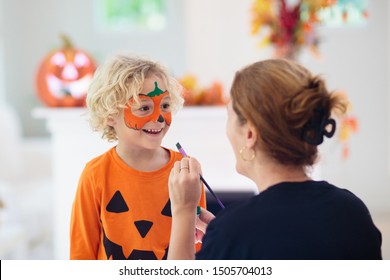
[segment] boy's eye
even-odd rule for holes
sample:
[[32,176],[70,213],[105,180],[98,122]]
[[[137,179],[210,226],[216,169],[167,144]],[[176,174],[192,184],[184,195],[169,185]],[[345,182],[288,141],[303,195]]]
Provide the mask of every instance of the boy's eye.
[[139,110],[144,112],[149,110],[151,108],[148,106],[141,106],[139,109]]
[[170,104],[168,103],[164,103],[163,105],[162,103],[162,108],[165,109],[169,109],[170,108]]

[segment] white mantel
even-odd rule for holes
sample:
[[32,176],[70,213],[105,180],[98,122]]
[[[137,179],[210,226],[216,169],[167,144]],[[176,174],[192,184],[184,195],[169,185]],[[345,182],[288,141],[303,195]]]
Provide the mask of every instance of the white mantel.
[[[53,168],[54,218],[54,255],[56,259],[69,259],[69,225],[71,208],[79,177],[85,165],[88,161],[104,152],[116,143],[109,143],[101,139],[99,134],[92,132],[87,121],[86,110],[82,108],[38,108],[33,111],[34,118],[41,118],[47,120],[47,127],[51,135],[51,140],[53,160]],[[248,179],[236,173],[234,155],[225,134],[226,117],[226,107],[187,107],[174,115],[171,127],[163,141],[164,146],[176,150],[176,142],[180,143],[188,155],[196,157],[201,163],[204,178],[215,191],[256,191],[254,184]]]

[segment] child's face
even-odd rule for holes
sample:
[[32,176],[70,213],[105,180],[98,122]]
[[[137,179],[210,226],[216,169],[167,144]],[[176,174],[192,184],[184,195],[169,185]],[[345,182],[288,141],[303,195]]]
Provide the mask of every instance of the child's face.
[[143,90],[138,96],[141,102],[138,105],[132,97],[129,101],[129,105],[124,110],[124,117],[126,126],[131,129],[140,130],[149,122],[154,122],[165,123],[169,126],[172,120],[169,93],[161,80],[154,76],[153,77],[145,79]]
[[118,142],[128,145],[143,146],[152,149],[160,146],[163,138],[168,130],[172,120],[171,116],[170,97],[165,84],[160,77],[152,76],[145,79],[142,91],[139,94],[140,104],[138,104],[131,98],[127,107],[121,111],[119,115],[111,120],[109,124],[114,127],[118,138]]

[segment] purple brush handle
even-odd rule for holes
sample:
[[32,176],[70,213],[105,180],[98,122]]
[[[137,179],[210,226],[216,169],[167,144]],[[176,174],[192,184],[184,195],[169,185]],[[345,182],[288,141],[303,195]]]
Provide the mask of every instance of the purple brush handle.
[[[216,200],[222,209],[226,208],[225,207],[221,201],[216,195],[208,184],[202,176],[201,174],[200,177],[201,180]],[[178,142],[176,145],[179,151],[184,157],[188,157],[184,150]]]

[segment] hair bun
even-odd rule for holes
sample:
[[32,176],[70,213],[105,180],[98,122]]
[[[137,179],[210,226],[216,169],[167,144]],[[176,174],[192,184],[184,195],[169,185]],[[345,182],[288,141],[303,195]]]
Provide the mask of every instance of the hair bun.
[[324,82],[320,77],[316,76],[317,77],[311,77],[308,82],[307,88],[312,90],[321,91],[325,88]]

